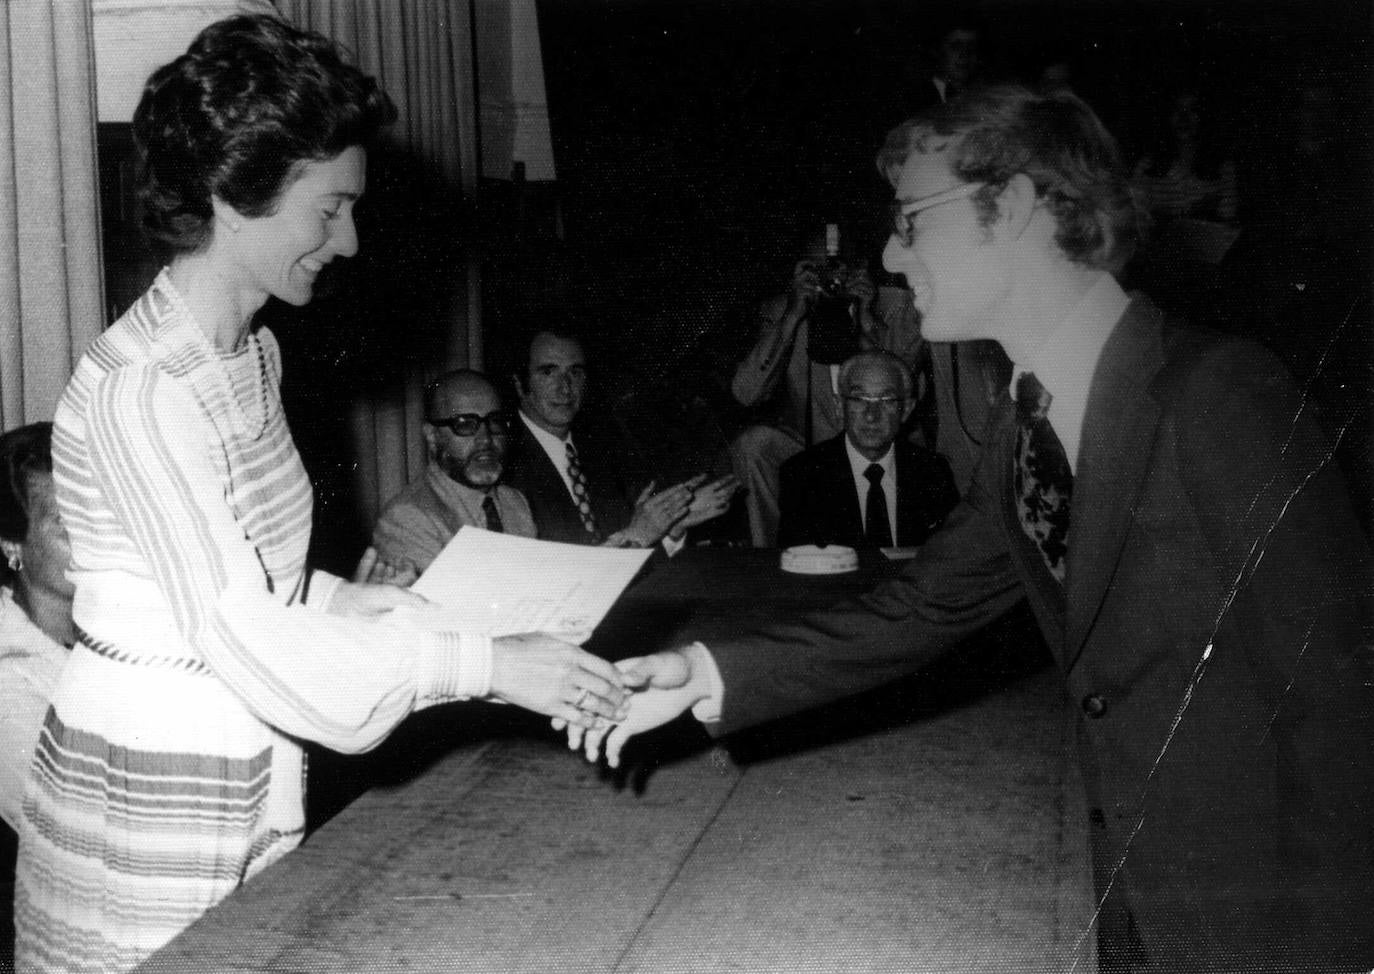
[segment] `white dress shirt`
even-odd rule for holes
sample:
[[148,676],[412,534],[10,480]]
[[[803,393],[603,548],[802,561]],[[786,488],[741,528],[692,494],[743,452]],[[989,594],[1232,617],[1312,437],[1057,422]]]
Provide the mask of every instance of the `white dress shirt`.
[[1071,470],[1076,473],[1084,421],[1093,376],[1104,346],[1129,302],[1129,298],[1111,275],[1104,273],[1047,339],[1027,357],[1027,361],[1014,363],[1012,385],[1013,398],[1017,381],[1024,372],[1032,372],[1053,398],[1046,415],[1065,450]]
[[881,482],[883,486],[889,523],[890,535],[894,542],[897,537],[897,482],[895,468],[895,446],[890,446],[888,450],[882,457],[875,461],[870,460],[859,453],[846,435],[844,442],[850,465],[859,504],[864,531],[868,531],[867,516],[867,498],[872,485],[865,474],[869,467],[876,462],[883,470],[884,474]]

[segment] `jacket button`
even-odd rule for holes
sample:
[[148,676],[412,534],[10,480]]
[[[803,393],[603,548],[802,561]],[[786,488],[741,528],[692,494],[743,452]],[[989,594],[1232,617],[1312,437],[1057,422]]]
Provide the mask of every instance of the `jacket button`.
[[1100,695],[1092,694],[1084,697],[1081,703],[1083,712],[1090,718],[1098,718],[1104,715],[1107,709],[1106,701]]

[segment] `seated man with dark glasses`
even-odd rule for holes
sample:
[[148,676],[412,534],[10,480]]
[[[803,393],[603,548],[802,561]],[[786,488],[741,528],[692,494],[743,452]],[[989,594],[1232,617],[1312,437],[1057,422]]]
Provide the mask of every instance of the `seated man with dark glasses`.
[[425,476],[411,483],[389,502],[379,518],[372,539],[380,572],[403,576],[424,571],[453,536],[465,525],[532,538],[537,534],[528,503],[520,491],[501,483],[514,414],[503,410],[497,390],[482,373],[461,368],[442,375],[425,389],[423,430],[429,461]]

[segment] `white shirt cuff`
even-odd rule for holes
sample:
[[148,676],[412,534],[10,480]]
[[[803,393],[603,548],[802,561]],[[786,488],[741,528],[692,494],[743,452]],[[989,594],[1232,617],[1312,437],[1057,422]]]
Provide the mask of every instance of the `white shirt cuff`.
[[679,539],[674,539],[669,535],[665,535],[661,542],[665,552],[668,557],[673,557],[685,547],[686,543],[686,533]]
[[704,673],[708,686],[707,696],[691,707],[693,716],[702,723],[714,723],[719,721],[722,713],[724,688],[719,670],[707,647],[699,641],[687,648],[691,655],[694,669],[699,666]]

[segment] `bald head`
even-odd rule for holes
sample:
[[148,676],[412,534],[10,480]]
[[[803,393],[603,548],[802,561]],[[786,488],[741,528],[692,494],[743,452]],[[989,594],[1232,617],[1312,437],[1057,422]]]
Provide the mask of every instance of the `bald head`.
[[426,389],[424,434],[430,458],[453,480],[477,490],[489,490],[499,482],[506,453],[510,417],[503,412],[500,397],[491,381],[480,372],[461,368],[442,375]]
[[457,410],[451,407],[459,399],[466,401],[476,398],[495,400],[499,404],[499,396],[492,382],[482,372],[465,368],[450,371],[433,380],[425,390],[424,399],[425,420],[455,415],[459,412],[471,412],[471,409]]

